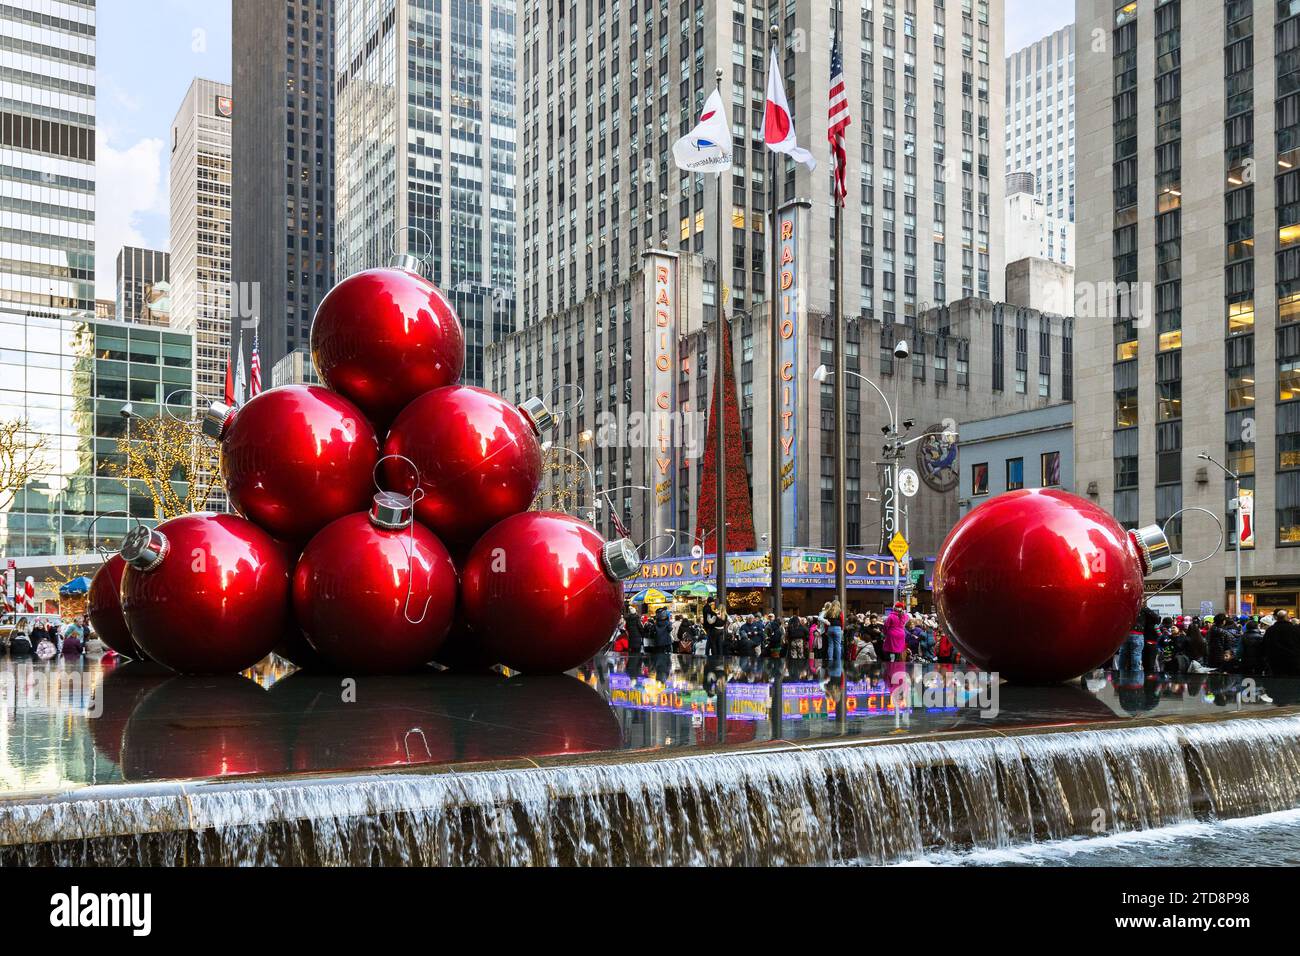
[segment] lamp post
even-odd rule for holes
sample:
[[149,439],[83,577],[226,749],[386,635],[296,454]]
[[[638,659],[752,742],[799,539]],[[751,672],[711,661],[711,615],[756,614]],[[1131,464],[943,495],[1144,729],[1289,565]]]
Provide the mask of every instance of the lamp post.
[[1240,476],[1239,472],[1232,471],[1207,453],[1203,452],[1197,455],[1198,459],[1206,460],[1220,469],[1227,477],[1233,481],[1234,493],[1230,508],[1236,517],[1234,525],[1235,573],[1235,614],[1240,616],[1242,604],[1241,579],[1241,543],[1242,529],[1240,525]]
[[[885,447],[885,457],[890,464],[891,506],[897,509],[898,460],[902,458],[902,446],[896,442],[898,435],[897,420],[895,407],[877,384],[859,373],[846,369],[841,369],[845,374],[854,376],[872,388],[884,403],[889,415],[889,424],[885,430],[888,443]],[[836,598],[843,611],[847,605],[847,587],[844,569],[846,561],[846,530],[847,503],[842,490],[837,496],[836,507],[837,538],[835,550],[836,566]],[[842,476],[845,469],[845,442],[843,436],[847,424],[837,416],[835,426],[839,434],[836,441],[836,474]],[[840,369],[833,371],[823,364],[814,371],[814,380],[823,383],[835,376]],[[842,391],[842,381],[837,380],[837,411],[842,413],[844,404],[840,395]],[[893,602],[898,600],[898,564],[895,560]],[[836,366],[843,366],[843,360],[839,358]]]

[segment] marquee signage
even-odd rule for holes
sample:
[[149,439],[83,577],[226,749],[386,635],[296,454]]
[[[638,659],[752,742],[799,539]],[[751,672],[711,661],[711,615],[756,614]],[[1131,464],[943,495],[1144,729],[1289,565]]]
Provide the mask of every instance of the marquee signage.
[[[686,584],[712,580],[715,574],[715,558],[710,556],[699,559],[685,556],[664,558],[644,563],[639,574],[625,582],[625,593],[632,594],[649,586],[668,593]],[[801,555],[797,553],[784,555],[782,581],[786,588],[834,588],[836,566],[834,558],[819,554]],[[848,554],[846,562],[847,586],[852,589],[892,589],[895,563],[889,555]],[[728,554],[727,581],[729,588],[770,587],[770,557],[767,553],[749,552]]]
[[798,538],[798,436],[802,420],[801,409],[802,385],[801,381],[800,342],[806,331],[803,281],[800,258],[801,220],[799,214],[806,205],[794,202],[778,212],[777,235],[780,266],[779,275],[780,294],[778,320],[779,345],[778,352],[779,383],[777,396],[780,418],[778,435],[780,474],[780,496],[782,515],[783,546],[791,546]]
[[673,433],[677,410],[676,367],[678,329],[677,282],[678,258],[674,255],[662,252],[651,252],[646,254],[647,296],[645,339],[647,353],[653,360],[646,374],[647,402],[653,434],[649,468],[654,500],[650,535],[662,534],[675,525],[676,513],[677,440]]

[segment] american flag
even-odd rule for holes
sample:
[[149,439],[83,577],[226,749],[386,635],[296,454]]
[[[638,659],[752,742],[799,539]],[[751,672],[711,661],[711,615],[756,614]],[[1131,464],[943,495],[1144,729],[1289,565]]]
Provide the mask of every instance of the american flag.
[[830,79],[828,123],[828,138],[832,154],[834,177],[834,193],[838,204],[843,207],[847,193],[847,158],[844,133],[851,121],[845,83],[840,45],[837,37],[832,48]]
[[250,398],[258,395],[262,389],[259,349],[258,334],[259,333],[255,332],[251,355],[250,376]]

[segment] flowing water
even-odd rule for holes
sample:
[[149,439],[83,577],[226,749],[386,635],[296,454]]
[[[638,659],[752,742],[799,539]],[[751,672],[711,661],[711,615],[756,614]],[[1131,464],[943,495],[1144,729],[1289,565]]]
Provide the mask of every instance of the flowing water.
[[1136,832],[1300,808],[1300,715],[1128,728],[850,746],[826,744],[520,770],[375,774],[157,786],[133,795],[82,790],[62,799],[10,805],[0,815],[0,862],[234,864],[670,865],[794,865],[911,860]]

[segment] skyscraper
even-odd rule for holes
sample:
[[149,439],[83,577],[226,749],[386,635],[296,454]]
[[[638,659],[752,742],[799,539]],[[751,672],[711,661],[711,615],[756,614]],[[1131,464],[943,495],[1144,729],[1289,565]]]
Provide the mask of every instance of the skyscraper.
[[[1075,32],[1073,23],[1005,57],[1005,173],[1009,176],[1025,173],[1033,177],[1021,181],[1033,187],[1032,195],[1042,206],[1043,256],[1072,266],[1075,252],[1071,226],[1075,219]],[[1024,210],[1017,208],[1013,212],[1018,218]],[[1008,190],[1008,201],[1018,191]],[[1014,230],[1008,223],[1008,238]]]
[[248,364],[254,325],[258,327],[260,358],[268,370],[287,354],[307,347],[312,316],[334,279],[334,0],[234,0],[232,11],[234,101],[241,104],[232,121],[233,172],[232,279],[235,336]]
[[[713,182],[688,174],[673,168],[669,146],[694,125],[720,65],[736,156],[726,198],[731,263],[723,276],[737,309],[765,299],[763,216],[767,208],[768,157],[761,131],[771,21],[779,5],[762,2],[711,4],[681,0],[610,7],[521,0],[521,169],[519,266],[521,315],[525,324],[604,292],[641,268],[640,252],[665,242],[669,249],[714,254]],[[853,125],[848,129],[849,214],[861,220],[845,230],[846,309],[901,326],[927,307],[970,296],[1002,298],[1003,139],[989,124],[1002,114],[1002,0],[939,5],[908,0],[876,0],[862,5],[841,3],[844,74]],[[830,239],[830,148],[825,136],[835,4],[782,4],[782,66],[798,136],[819,162],[816,172],[780,158],[780,201],[809,197],[818,243]],[[828,256],[814,276],[810,308],[829,309],[831,289]]]
[[[704,416],[711,393],[704,388],[708,352],[686,343],[714,318],[716,228],[724,229],[722,285],[728,289],[744,441],[759,534],[767,529],[770,451],[769,326],[769,157],[762,131],[772,20],[780,14],[781,61],[798,141],[818,159],[815,173],[780,157],[778,202],[791,230],[778,236],[792,258],[799,342],[789,428],[796,436],[797,520],[784,523],[799,543],[827,543],[833,533],[832,388],[809,380],[832,343],[830,145],[826,137],[836,4],[692,3],[591,4],[520,0],[520,330],[492,353],[491,380],[519,395],[550,395],[558,383],[581,385],[585,399],[561,424],[557,444],[576,448],[588,432],[598,436],[600,416],[652,411],[649,381],[656,366],[677,397],[664,398],[674,415]],[[850,114],[844,263],[849,368],[871,374],[925,416],[949,400],[956,418],[993,412],[948,387],[949,377],[968,388],[969,340],[940,321],[930,306],[974,297],[1003,298],[1003,137],[989,123],[1002,115],[1002,2],[932,4],[906,0],[876,0],[868,4],[840,4],[839,29]],[[719,65],[733,139],[734,167],[722,180],[724,220],[715,223],[715,178],[680,172],[671,161],[671,144],[695,126]],[[847,485],[851,544],[870,537],[860,502],[875,486],[873,438],[885,409],[852,378],[849,389]],[[590,449],[594,473],[603,486],[653,483],[647,450],[621,441]],[[694,470],[677,451],[672,524],[689,529]],[[680,340],[656,355],[655,302],[646,295],[667,296]],[[914,344],[912,374],[892,358],[899,339]],[[642,510],[643,498],[630,493],[627,507]],[[1059,321],[1047,339],[1062,336]]]
[[193,81],[171,127],[170,187],[171,327],[193,334],[195,345],[195,389],[198,408],[223,397],[231,330],[230,246],[231,240],[231,118],[234,110],[230,85],[200,78]]
[[[1205,508],[1230,527],[1233,483],[1204,453],[1238,474],[1254,505],[1254,543],[1242,552],[1243,598],[1253,610],[1296,605],[1300,591],[1300,241],[1300,2],[1136,3],[1113,0],[1080,0],[1076,24],[1080,35],[1105,37],[1079,50],[1077,75],[1079,244],[1075,286],[1080,307],[1076,412],[1076,484],[1129,526],[1173,519],[1183,508]],[[1225,549],[1191,571],[1174,590],[1190,613],[1207,600],[1220,610],[1234,600],[1236,561],[1229,534]],[[1170,523],[1175,549],[1194,559],[1214,552],[1220,533],[1211,517],[1193,511]]]
[[515,1],[507,0],[443,4],[426,0],[336,0],[336,129],[337,273],[340,278],[387,263],[395,251],[429,255],[430,278],[448,294],[466,328],[466,381],[483,382],[483,346],[514,326],[515,139]]
[[118,254],[116,262],[116,290],[115,319],[124,322],[145,322],[145,314],[156,285],[170,282],[169,267],[171,258],[167,252],[133,247],[123,247]]
[[0,103],[0,237],[5,249],[0,266],[0,306],[51,313],[94,312],[94,275],[96,84],[96,9],[94,0],[11,0],[0,7],[0,46],[4,51],[3,98]]

